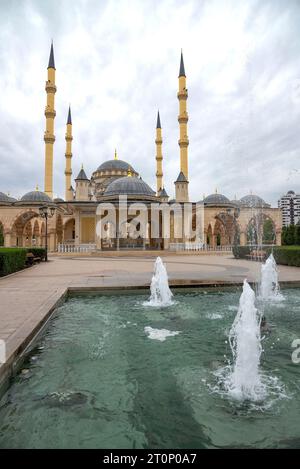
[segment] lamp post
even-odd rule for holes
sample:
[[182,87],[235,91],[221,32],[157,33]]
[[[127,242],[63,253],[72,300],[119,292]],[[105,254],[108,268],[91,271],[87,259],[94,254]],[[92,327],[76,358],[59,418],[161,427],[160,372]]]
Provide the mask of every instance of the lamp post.
[[40,216],[45,219],[45,223],[46,231],[45,229],[46,234],[45,247],[46,252],[45,255],[45,262],[49,261],[48,260],[48,218],[52,218],[55,212],[55,208],[54,207],[50,207],[50,211],[48,206],[43,206],[39,208],[39,210]]

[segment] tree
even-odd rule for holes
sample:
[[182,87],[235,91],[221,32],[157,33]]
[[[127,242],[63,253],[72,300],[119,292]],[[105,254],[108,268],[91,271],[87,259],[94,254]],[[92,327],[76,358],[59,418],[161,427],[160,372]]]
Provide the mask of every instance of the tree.
[[296,245],[300,245],[300,224],[297,223],[295,226],[294,235],[294,241]]
[[291,225],[287,227],[286,240],[285,244],[288,245],[294,245],[295,243],[295,227],[292,223]]
[[275,237],[275,232],[273,223],[270,219],[266,219],[263,225],[263,244],[273,244],[275,241],[276,235]]
[[285,226],[283,226],[282,231],[281,239],[282,245],[286,245],[287,229],[287,227]]

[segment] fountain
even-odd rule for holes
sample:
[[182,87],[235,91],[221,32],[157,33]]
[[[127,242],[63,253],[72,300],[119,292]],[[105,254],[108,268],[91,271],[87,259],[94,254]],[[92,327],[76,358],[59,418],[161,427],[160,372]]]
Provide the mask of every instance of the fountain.
[[160,257],[157,257],[154,268],[154,273],[151,282],[150,291],[151,289],[151,295],[149,301],[143,303],[145,306],[160,307],[164,307],[169,306],[173,303],[172,299],[173,295],[169,287],[167,271]]
[[233,355],[234,363],[233,368],[226,380],[225,386],[230,396],[240,400],[250,400],[257,401],[265,398],[265,387],[261,380],[259,369],[260,357],[262,350],[260,332],[260,315],[255,306],[255,293],[245,279],[243,286],[243,291],[240,298],[238,312],[231,328],[229,335],[229,340]]
[[266,261],[261,267],[261,275],[260,296],[261,300],[275,300],[280,301],[284,299],[283,295],[280,292],[278,277],[277,265],[275,260],[273,254],[271,254]]

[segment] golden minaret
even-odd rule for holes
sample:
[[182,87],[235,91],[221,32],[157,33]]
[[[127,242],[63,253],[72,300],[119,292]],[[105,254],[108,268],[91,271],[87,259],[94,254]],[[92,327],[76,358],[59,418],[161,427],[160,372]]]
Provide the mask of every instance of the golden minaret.
[[49,197],[53,198],[53,146],[55,141],[54,130],[54,121],[56,113],[54,108],[56,88],[55,83],[55,67],[53,47],[53,41],[51,47],[49,60],[47,72],[48,73],[48,77],[45,88],[47,95],[47,104],[45,110],[46,124],[46,128],[44,136],[45,146],[45,186],[44,191]]
[[65,164],[65,201],[69,201],[73,199],[73,194],[71,190],[71,185],[72,167],[71,163],[72,155],[72,142],[73,138],[72,133],[72,127],[71,110],[69,105],[68,117],[67,119],[65,139],[66,141]]
[[187,124],[188,120],[187,105],[188,92],[186,86],[186,78],[183,57],[182,50],[181,55],[179,75],[179,90],[177,95],[179,102],[179,112],[178,119],[180,130],[180,137],[178,142],[180,149],[180,170],[184,175],[188,182],[188,148],[189,142],[187,132]]
[[162,162],[163,158],[162,153],[162,133],[159,110],[158,112],[157,118],[156,133],[156,138],[155,142],[156,146],[156,180],[157,190],[157,194],[158,196],[163,187],[163,175]]

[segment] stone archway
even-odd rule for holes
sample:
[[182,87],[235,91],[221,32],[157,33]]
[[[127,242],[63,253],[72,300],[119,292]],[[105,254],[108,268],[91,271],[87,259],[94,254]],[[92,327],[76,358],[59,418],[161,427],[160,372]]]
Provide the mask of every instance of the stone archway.
[[18,214],[14,219],[11,226],[11,246],[23,247],[24,246],[31,246],[32,240],[32,227],[31,220],[40,217],[38,213],[32,210],[28,210]]
[[239,229],[236,218],[233,214],[222,212],[215,217],[214,236],[215,245],[220,246],[231,246],[237,242],[239,237]]
[[213,232],[211,224],[209,224],[207,229],[206,238],[206,243],[208,246],[212,246],[213,244]]
[[63,239],[64,243],[66,243],[73,244],[75,241],[75,219],[73,218],[69,219],[68,219],[63,226]]
[[276,225],[274,221],[271,217],[264,213],[258,213],[251,218],[248,223],[246,229],[246,234],[247,244],[249,245],[276,244]]
[[31,220],[30,220],[24,225],[23,232],[23,247],[31,247],[32,245],[33,230]]

